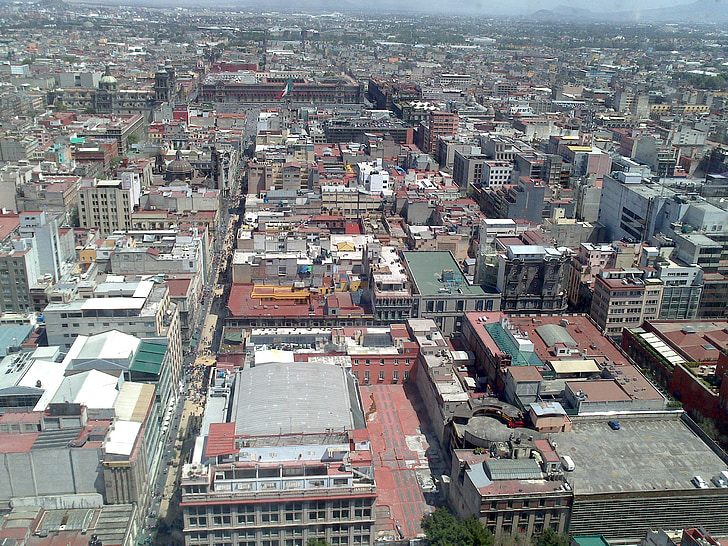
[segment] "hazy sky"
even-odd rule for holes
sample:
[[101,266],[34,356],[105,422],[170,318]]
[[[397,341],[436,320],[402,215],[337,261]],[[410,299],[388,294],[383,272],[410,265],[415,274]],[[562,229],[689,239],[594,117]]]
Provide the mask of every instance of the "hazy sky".
[[[392,0],[391,5],[401,4],[405,6],[427,6],[428,10],[445,12],[454,11],[461,13],[471,10],[475,13],[532,13],[542,9],[551,9],[558,6],[567,6],[585,9],[594,12],[608,12],[632,10],[641,10],[666,7],[690,3],[694,0],[604,0],[600,1],[578,0],[463,0]],[[714,0],[718,2],[723,0]]]

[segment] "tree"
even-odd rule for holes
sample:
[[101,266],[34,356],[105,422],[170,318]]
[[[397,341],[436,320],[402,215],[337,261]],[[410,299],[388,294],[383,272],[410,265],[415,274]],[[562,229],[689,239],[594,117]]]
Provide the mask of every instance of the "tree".
[[422,526],[427,538],[427,543],[431,546],[493,546],[494,541],[493,536],[476,518],[472,517],[462,520],[457,519],[451,512],[444,508],[439,508],[422,518]]
[[309,538],[306,544],[306,546],[329,546],[329,544],[325,539],[315,538]]
[[569,546],[571,541],[569,535],[560,535],[550,528],[548,528],[536,539],[536,546]]

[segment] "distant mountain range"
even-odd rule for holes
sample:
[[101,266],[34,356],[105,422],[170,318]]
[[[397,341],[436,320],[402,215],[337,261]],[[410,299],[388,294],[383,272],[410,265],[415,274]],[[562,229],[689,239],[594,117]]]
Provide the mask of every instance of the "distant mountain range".
[[526,17],[529,19],[573,22],[584,21],[625,22],[642,22],[687,23],[708,23],[719,24],[728,22],[728,2],[721,0],[697,0],[691,3],[659,8],[640,10],[626,10],[610,12],[593,12],[587,9],[570,6],[560,6],[550,9],[542,9]]
[[[710,23],[728,23],[728,0],[696,0],[691,3],[658,8],[639,10],[595,11],[569,5],[549,7],[533,12],[527,8],[534,4],[533,0],[515,0],[506,5],[494,0],[462,0],[456,3],[445,0],[369,0],[363,4],[360,0],[268,0],[262,4],[259,0],[220,0],[216,1],[196,0],[65,0],[71,3],[106,5],[122,5],[156,7],[210,7],[220,9],[228,8],[241,10],[324,13],[333,11],[342,12],[358,12],[444,14],[496,17],[500,16],[517,17],[521,19],[572,22],[587,21],[620,22]],[[547,0],[542,3],[548,6],[553,4]]]

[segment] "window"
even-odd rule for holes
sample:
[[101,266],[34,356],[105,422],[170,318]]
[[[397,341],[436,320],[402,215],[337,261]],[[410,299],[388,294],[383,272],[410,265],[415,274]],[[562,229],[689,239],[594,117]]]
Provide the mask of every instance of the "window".
[[403,381],[408,381],[410,373],[409,370],[405,370],[404,372]]
[[380,370],[378,376],[378,380],[379,382],[383,382],[385,379],[385,374],[384,370]]
[[399,379],[399,372],[400,371],[397,370],[393,371],[392,378],[393,383],[398,383]]
[[317,501],[309,503],[309,508],[308,517],[309,521],[324,520],[326,517],[326,506],[324,501]]
[[370,373],[367,369],[364,374],[364,383],[367,384],[370,382]]

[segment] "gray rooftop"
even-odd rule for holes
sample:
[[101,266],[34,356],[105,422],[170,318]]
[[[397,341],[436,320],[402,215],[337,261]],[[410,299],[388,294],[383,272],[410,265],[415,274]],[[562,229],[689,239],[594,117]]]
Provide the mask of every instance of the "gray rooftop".
[[558,455],[568,455],[574,460],[575,470],[569,473],[569,479],[576,495],[647,491],[688,490],[695,489],[690,481],[693,476],[701,475],[706,481],[728,466],[699,438],[680,420],[676,418],[659,420],[620,420],[620,430],[612,430],[605,421],[589,423],[575,422],[571,433],[552,434],[551,439],[556,442]]
[[518,480],[541,479],[543,478],[538,462],[534,459],[487,459],[482,463],[486,468],[486,472],[489,476],[491,480]]
[[[406,251],[402,253],[418,291],[422,296],[443,296],[443,291],[446,295],[463,296],[482,296],[486,293],[480,286],[468,284],[460,268],[449,251]],[[452,281],[448,282],[442,279],[443,271],[452,271]],[[447,292],[452,287],[452,293]]]
[[31,448],[32,450],[43,449],[55,449],[67,447],[68,443],[76,439],[80,434],[82,429],[78,428],[70,428],[72,429],[52,430],[41,431]]
[[6,356],[8,353],[7,348],[13,346],[18,346],[24,342],[29,336],[33,330],[33,326],[29,324],[4,324],[0,326],[0,356]]
[[579,345],[576,342],[564,327],[556,324],[544,324],[536,328],[536,331],[545,343],[547,347],[552,347],[557,343],[562,343],[568,347],[575,347]]
[[235,398],[231,418],[236,424],[236,435],[248,435],[255,436],[288,433],[312,433],[349,430],[362,427],[364,423],[353,378],[345,369],[334,365],[311,362],[274,363],[239,371],[236,378]]

